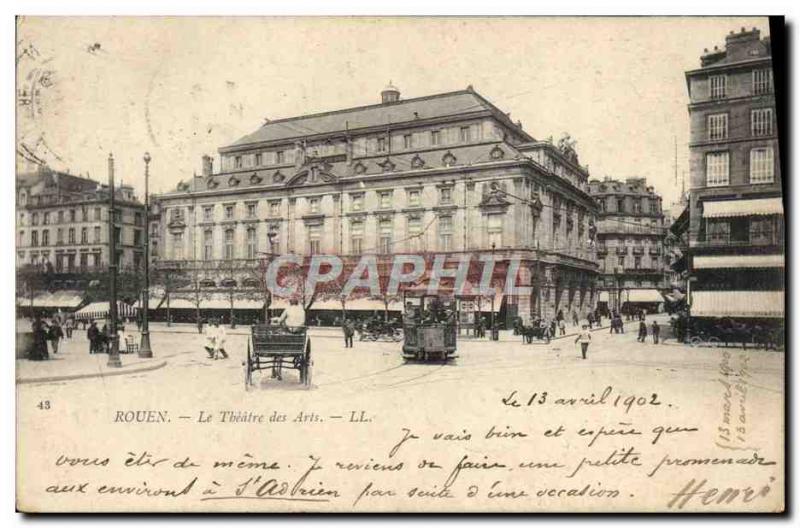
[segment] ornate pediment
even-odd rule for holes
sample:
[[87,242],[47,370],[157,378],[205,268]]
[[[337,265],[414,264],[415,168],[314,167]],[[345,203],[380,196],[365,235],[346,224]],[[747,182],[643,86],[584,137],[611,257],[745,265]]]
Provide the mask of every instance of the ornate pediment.
[[285,175],[282,174],[280,170],[278,170],[273,174],[272,178],[272,182],[275,183],[281,183],[285,181]]
[[338,180],[337,176],[329,172],[333,165],[324,162],[306,165],[293,176],[286,181],[286,186],[295,186],[302,185],[306,183],[332,183]]
[[425,161],[417,154],[415,154],[411,161],[411,167],[415,169],[419,169],[424,167],[425,165]]
[[206,187],[210,189],[214,189],[218,187],[219,186],[219,182],[213,177],[209,177],[206,181]]
[[504,209],[512,204],[505,196],[505,187],[504,183],[493,182],[489,185],[484,185],[482,197],[479,207],[484,208],[500,208]]
[[498,160],[503,159],[505,155],[505,151],[501,148],[499,146],[495,145],[491,150],[489,154],[490,154],[490,158],[494,160]]
[[449,167],[456,164],[457,163],[457,159],[455,155],[450,152],[449,150],[443,155],[442,159],[442,163],[447,167]]
[[240,179],[234,175],[235,176],[231,176],[228,180],[228,186],[231,187],[235,187],[239,185],[240,181]]
[[366,166],[362,163],[359,161],[353,166],[353,170],[355,174],[364,174],[366,171]]
[[255,172],[250,176],[250,183],[254,185],[260,184],[263,180],[264,179]]
[[390,172],[395,170],[396,165],[387,157],[383,161],[378,163],[378,164],[382,169],[383,172]]

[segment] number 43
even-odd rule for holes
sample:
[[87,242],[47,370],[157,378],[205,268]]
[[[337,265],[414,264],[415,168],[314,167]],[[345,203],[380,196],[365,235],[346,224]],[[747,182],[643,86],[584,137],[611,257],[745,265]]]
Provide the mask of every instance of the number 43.
[[41,410],[48,410],[51,408],[50,401],[48,400],[43,400],[38,403],[36,407]]

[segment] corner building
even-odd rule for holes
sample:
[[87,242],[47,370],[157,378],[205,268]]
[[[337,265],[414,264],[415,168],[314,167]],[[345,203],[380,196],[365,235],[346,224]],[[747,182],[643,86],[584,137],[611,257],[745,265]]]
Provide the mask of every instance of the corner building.
[[662,199],[647,182],[645,178],[629,178],[623,181],[608,179],[590,181],[590,192],[597,202],[600,209],[597,230],[597,251],[601,276],[600,309],[623,311],[645,309],[650,313],[661,310],[665,301],[660,291],[666,288],[666,260],[664,246],[666,227]]
[[522,258],[521,283],[532,287],[532,295],[501,299],[508,320],[517,315],[525,320],[574,310],[583,315],[595,306],[597,266],[587,229],[596,216],[596,206],[588,192],[588,176],[567,136],[557,143],[536,140],[470,86],[465,90],[403,100],[397,87],[387,86],[378,104],[266,122],[260,129],[219,150],[219,170],[210,156],[203,156],[202,173],[157,198],[160,212],[159,266],[194,270],[205,283],[246,276],[268,254],[333,254],[352,258],[368,252],[387,257],[400,253],[446,253],[455,260],[466,251],[476,260],[481,253],[494,253],[498,259]]
[[689,288],[690,313],[692,317],[711,318],[726,317],[780,322],[784,315],[784,224],[777,124],[770,41],[760,37],[759,31],[742,29],[726,36],[724,49],[707,50],[701,58],[701,68],[685,72],[689,96],[691,187],[690,191]]

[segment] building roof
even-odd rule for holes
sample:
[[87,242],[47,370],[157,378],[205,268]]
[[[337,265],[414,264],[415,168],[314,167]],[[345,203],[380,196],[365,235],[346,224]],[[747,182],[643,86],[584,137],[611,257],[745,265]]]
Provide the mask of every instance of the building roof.
[[431,119],[483,111],[491,111],[509,126],[513,126],[519,133],[528,138],[527,134],[515,126],[506,115],[469,87],[464,90],[415,98],[389,103],[383,103],[270,121],[254,132],[245,136],[228,146],[220,149],[222,151],[236,147],[259,143],[285,140],[312,135],[321,135],[356,129],[382,126],[413,121],[420,119]]

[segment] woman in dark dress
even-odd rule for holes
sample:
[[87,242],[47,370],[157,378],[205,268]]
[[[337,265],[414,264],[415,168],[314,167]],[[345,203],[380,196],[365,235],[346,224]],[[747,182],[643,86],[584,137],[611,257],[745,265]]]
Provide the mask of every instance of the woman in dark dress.
[[31,360],[44,360],[49,359],[48,347],[47,343],[48,335],[48,329],[46,323],[41,319],[39,315],[36,315],[32,324],[33,338],[33,346],[30,357]]

